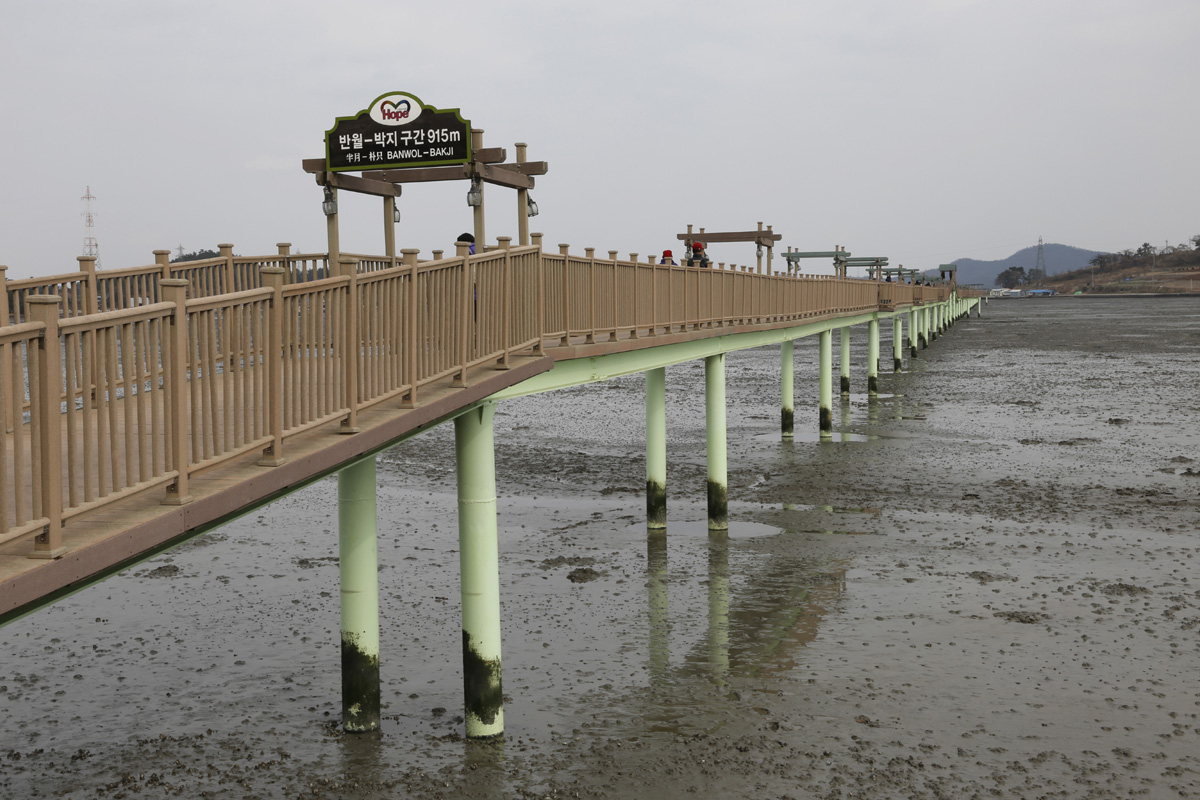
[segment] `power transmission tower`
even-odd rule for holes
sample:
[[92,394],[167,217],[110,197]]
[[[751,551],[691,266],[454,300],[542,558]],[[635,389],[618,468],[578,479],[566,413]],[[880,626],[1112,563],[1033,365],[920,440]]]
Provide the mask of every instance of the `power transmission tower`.
[[86,189],[86,194],[80,198],[84,201],[85,208],[82,214],[85,220],[84,245],[82,255],[96,257],[96,268],[100,267],[97,239],[95,233],[95,219],[97,215],[92,209],[92,201],[97,199],[90,191],[90,184]]

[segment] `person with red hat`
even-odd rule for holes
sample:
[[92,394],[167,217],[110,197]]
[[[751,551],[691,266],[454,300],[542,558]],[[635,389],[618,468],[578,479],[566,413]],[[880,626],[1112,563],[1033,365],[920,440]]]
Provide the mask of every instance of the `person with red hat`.
[[692,251],[688,261],[688,266],[693,266],[708,267],[709,263],[707,256],[704,251],[704,243],[697,241],[692,243],[691,247]]
[[668,249],[663,251],[661,259],[659,263],[661,265],[677,265],[673,258],[673,254],[671,250]]

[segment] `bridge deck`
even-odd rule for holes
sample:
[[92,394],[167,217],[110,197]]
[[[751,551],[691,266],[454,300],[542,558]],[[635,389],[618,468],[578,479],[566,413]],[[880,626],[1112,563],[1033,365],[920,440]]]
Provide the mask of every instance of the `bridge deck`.
[[[425,262],[406,250],[404,259],[341,258],[336,274],[297,267],[297,257],[237,259],[231,255],[185,269],[168,264],[102,274],[87,264],[85,273],[2,284],[9,324],[0,324],[0,417],[9,429],[0,444],[0,622],[353,462],[564,362],[745,334],[733,348],[779,341],[784,328],[798,336],[952,298],[946,287],[901,286],[870,281],[691,268],[588,257],[543,253],[539,244]],[[684,360],[707,348],[690,346],[667,351]],[[584,368],[571,380],[593,380]],[[36,536],[41,558],[29,558]],[[650,355],[626,362],[652,363]]]
[[[330,473],[364,455],[384,448],[411,434],[442,421],[474,403],[551,369],[556,362],[655,348],[716,337],[797,327],[797,321],[750,325],[722,326],[694,325],[652,335],[646,330],[588,342],[586,336],[573,336],[567,346],[547,339],[543,357],[526,354],[511,358],[511,369],[497,369],[492,363],[470,369],[467,388],[452,388],[450,376],[424,388],[416,408],[403,408],[399,397],[359,413],[357,434],[340,435],[338,420],[331,420],[287,439],[286,462],[273,468],[260,465],[260,447],[192,474],[189,485],[190,503],[166,506],[161,483],[72,517],[63,528],[63,543],[68,553],[57,559],[30,559],[31,542],[27,535],[0,544],[0,618],[18,608],[56,595],[90,579],[121,569],[123,565],[247,511],[270,499]],[[114,401],[115,436],[123,436],[124,397]],[[62,463],[64,487],[81,476],[70,474],[64,442]],[[28,425],[6,436],[23,436],[25,452],[29,453],[31,433]],[[223,417],[225,392],[218,388],[213,416]],[[113,473],[124,473],[123,451],[114,452]],[[13,474],[13,446],[5,448],[8,474]],[[821,315],[806,322],[834,322],[840,315]],[[101,412],[91,409],[78,412],[96,416]]]

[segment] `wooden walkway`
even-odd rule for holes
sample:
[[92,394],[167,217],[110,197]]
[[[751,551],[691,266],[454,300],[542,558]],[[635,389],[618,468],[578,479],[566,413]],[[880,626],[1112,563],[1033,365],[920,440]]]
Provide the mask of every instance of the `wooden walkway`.
[[906,287],[872,281],[680,267],[568,254],[505,245],[485,254],[419,262],[413,250],[402,258],[345,257],[331,274],[315,256],[222,257],[175,274],[167,263],[107,274],[83,268],[81,275],[8,283],[8,326],[0,325],[0,417],[6,426],[0,462],[0,622],[387,447],[566,360],[845,317],[959,302],[951,287]]

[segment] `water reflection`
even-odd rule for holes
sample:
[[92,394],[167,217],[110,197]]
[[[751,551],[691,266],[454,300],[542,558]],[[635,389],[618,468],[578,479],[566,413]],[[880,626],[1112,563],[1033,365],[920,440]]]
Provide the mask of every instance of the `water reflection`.
[[461,790],[456,793],[464,797],[486,800],[501,800],[512,796],[511,789],[507,777],[510,772],[504,736],[489,739],[465,741]]
[[730,667],[729,658],[729,539],[727,531],[710,533],[708,540],[708,621],[707,638],[708,660],[712,678],[722,684],[726,681]]
[[649,671],[652,684],[659,684],[666,678],[669,667],[669,641],[670,629],[668,599],[668,585],[667,537],[665,529],[652,529],[647,531],[647,577],[649,636]]
[[[838,595],[845,590],[849,559],[821,559],[793,553],[797,549],[795,532],[756,523],[732,523],[728,533],[705,533],[703,540],[697,535],[702,523],[676,523],[668,527],[679,539],[698,546],[702,540],[706,551],[705,587],[707,606],[703,635],[692,641],[681,662],[672,669],[670,657],[671,622],[668,609],[669,587],[667,561],[668,532],[656,530],[647,534],[647,614],[650,637],[648,658],[651,686],[663,687],[685,676],[703,676],[721,685],[736,677],[784,673],[797,667],[804,645],[816,638],[820,624],[830,612]],[[682,618],[674,624],[676,633],[687,636]],[[875,509],[845,509],[857,513],[874,513]],[[676,604],[677,613],[685,613],[686,602]],[[676,583],[681,592],[691,591],[686,584]]]

